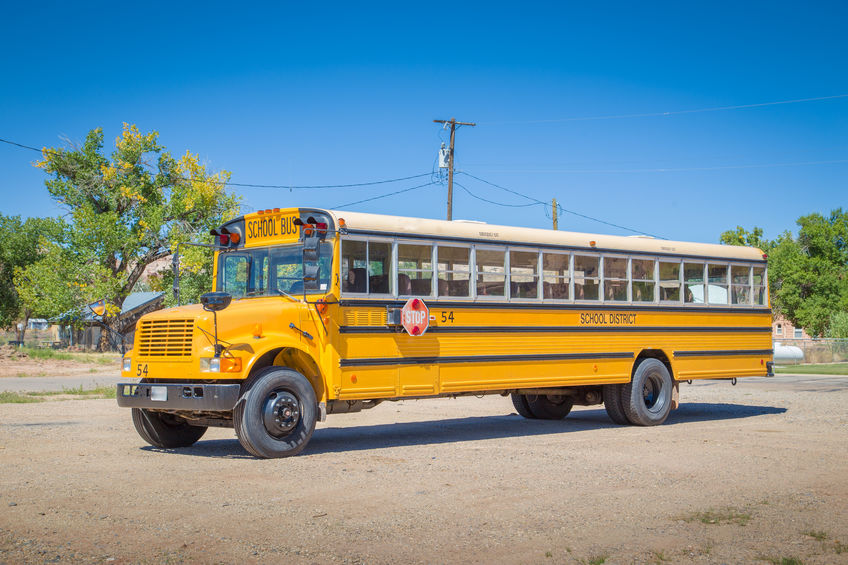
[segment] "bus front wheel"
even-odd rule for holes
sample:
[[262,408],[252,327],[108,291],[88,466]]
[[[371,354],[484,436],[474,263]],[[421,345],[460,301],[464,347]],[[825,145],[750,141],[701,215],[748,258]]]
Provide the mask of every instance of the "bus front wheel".
[[260,458],[278,458],[296,455],[303,450],[313,434],[317,416],[317,403],[313,387],[303,375],[293,370],[280,367],[270,367],[263,370],[257,377],[252,387],[241,396],[234,410],[234,425],[239,441],[248,452]]
[[142,438],[152,446],[165,449],[187,447],[197,442],[206,432],[207,427],[201,426],[191,426],[183,420],[170,414],[155,412],[139,408],[132,408],[132,418],[135,429]]
[[659,360],[652,358],[646,358],[639,363],[630,382],[622,386],[621,395],[622,405],[627,418],[632,424],[644,426],[661,425],[668,417],[671,407],[673,381],[665,365]]

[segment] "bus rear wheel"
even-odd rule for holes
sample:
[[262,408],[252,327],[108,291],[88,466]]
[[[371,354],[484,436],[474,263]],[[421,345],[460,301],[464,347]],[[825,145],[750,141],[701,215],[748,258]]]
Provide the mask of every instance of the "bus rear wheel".
[[531,419],[535,419],[537,418],[530,409],[527,399],[527,395],[516,393],[512,393],[511,396],[512,403],[519,415],[525,418]]
[[149,411],[145,409],[132,408],[132,418],[135,429],[144,440],[152,446],[165,449],[187,447],[193,445],[203,436],[208,427],[190,425],[183,420],[170,414]]
[[293,370],[279,367],[268,367],[258,375],[251,388],[244,393],[236,405],[233,416],[238,439],[247,451],[260,458],[278,458],[296,455],[304,449],[313,434],[317,416],[317,403],[313,387],[303,375]]
[[625,414],[622,402],[622,391],[623,385],[619,384],[603,385],[603,400],[605,409],[608,415],[613,422],[619,425],[628,425],[630,422]]
[[573,400],[570,396],[556,395],[527,395],[526,400],[530,411],[537,419],[556,420],[560,420],[566,417],[570,412],[573,406]]
[[632,424],[644,426],[660,425],[668,418],[671,408],[673,381],[665,365],[659,360],[652,358],[642,360],[637,366],[631,381],[623,386],[621,392],[622,405],[627,418]]

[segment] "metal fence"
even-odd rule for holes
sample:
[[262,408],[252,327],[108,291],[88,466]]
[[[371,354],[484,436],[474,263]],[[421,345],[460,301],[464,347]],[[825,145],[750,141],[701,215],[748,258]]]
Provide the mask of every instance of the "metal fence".
[[844,362],[848,361],[848,339],[824,338],[809,338],[805,339],[786,338],[775,340],[775,344],[798,347],[803,353],[803,360],[795,361],[781,362],[780,364],[796,364],[829,363]]

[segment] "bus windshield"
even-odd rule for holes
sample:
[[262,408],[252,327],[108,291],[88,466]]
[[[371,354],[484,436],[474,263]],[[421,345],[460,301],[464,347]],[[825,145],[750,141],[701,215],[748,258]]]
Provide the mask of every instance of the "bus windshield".
[[[220,254],[218,260],[217,290],[229,293],[235,298],[287,294],[296,295],[304,293],[303,270],[303,244],[250,249]],[[314,290],[306,290],[307,293],[325,293],[329,290],[333,251],[331,243],[323,241],[320,245],[318,263],[319,267],[318,288]]]

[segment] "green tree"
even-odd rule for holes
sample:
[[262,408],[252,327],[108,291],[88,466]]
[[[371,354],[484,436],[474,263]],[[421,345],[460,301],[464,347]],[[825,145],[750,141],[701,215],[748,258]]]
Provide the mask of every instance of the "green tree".
[[848,311],[831,313],[830,326],[827,335],[829,337],[835,338],[848,339]]
[[20,216],[5,216],[0,213],[0,275],[0,327],[7,328],[12,327],[17,321],[23,320],[24,329],[29,315],[22,302],[14,283],[14,276],[16,269],[24,268],[38,260],[40,256],[40,242],[57,237],[61,231],[61,221],[51,218],[32,218],[22,221]]
[[[90,131],[81,147],[42,149],[43,160],[37,163],[51,178],[45,183],[51,196],[69,212],[67,237],[58,244],[65,252],[54,251],[44,257],[45,267],[70,268],[60,262],[69,259],[92,272],[92,280],[80,281],[86,285],[86,295],[101,291],[107,302],[107,313],[104,322],[115,330],[123,332],[130,328],[118,328],[117,315],[124,300],[133,290],[147,265],[168,255],[177,243],[192,240],[198,234],[207,237],[209,229],[238,214],[240,198],[226,191],[229,172],[210,173],[190,151],[177,160],[158,142],[158,132],[141,133],[135,125],[124,124],[122,134],[116,139],[114,151],[107,157],[103,152],[103,134],[100,128]],[[208,262],[208,256],[197,255],[183,261],[184,269],[190,273],[202,270],[201,262]],[[100,347],[107,346],[107,337],[104,331]]]
[[728,245],[734,245],[754,247],[767,252],[771,248],[772,242],[764,238],[762,228],[754,227],[750,232],[746,230],[741,226],[737,226],[736,230],[729,230],[722,233],[720,237],[720,243]]
[[[765,246],[769,254],[769,284],[773,309],[787,318],[795,325],[802,327],[812,336],[827,335],[834,313],[848,311],[848,213],[839,208],[827,216],[816,213],[801,217],[797,221],[799,232],[797,238],[789,232],[785,232]],[[756,227],[751,233],[737,227],[737,231],[724,232],[721,237],[723,243],[731,243],[745,239],[750,235],[755,239],[762,238]]]

